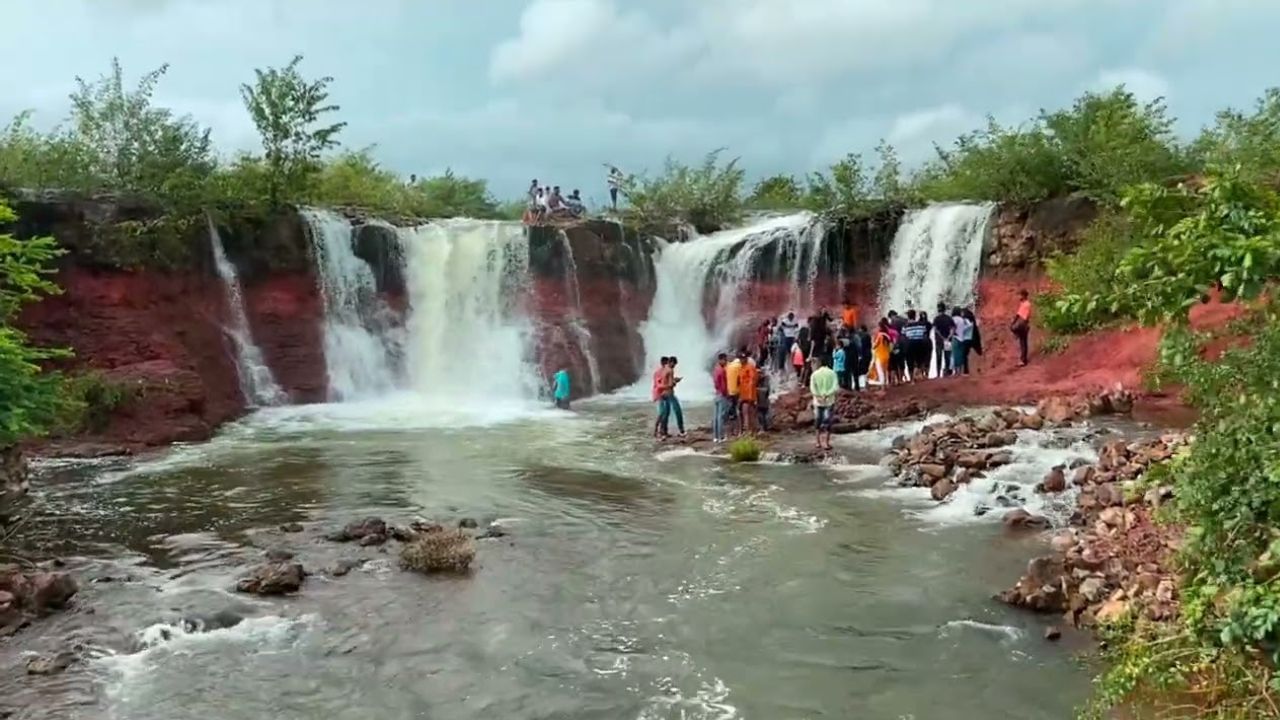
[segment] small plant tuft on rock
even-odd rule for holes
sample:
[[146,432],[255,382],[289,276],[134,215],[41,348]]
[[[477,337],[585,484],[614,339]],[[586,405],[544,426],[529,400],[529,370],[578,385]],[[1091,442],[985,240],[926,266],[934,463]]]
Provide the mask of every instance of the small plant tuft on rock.
[[762,451],[760,444],[754,438],[740,438],[732,443],[729,448],[730,459],[735,462],[753,462],[758,461],[761,455]]
[[406,544],[401,551],[401,567],[423,573],[450,572],[462,572],[468,569],[475,556],[475,547],[472,538],[467,534],[456,528],[418,534],[416,539]]

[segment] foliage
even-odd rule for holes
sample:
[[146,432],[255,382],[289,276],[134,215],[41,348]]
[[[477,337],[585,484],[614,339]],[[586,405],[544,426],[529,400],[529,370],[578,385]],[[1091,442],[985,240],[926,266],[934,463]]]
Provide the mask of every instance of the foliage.
[[808,204],[804,189],[794,176],[779,174],[760,180],[746,200],[746,205],[756,210],[787,210],[803,208]]
[[1104,323],[1111,318],[1110,313],[1100,311],[1097,307],[1089,308],[1085,295],[1110,286],[1114,279],[1117,266],[1134,242],[1134,231],[1127,215],[1121,212],[1108,212],[1099,217],[1085,231],[1074,254],[1057,254],[1045,260],[1045,271],[1056,289],[1038,299],[1040,322],[1049,329],[1062,333],[1079,333]]
[[762,453],[762,449],[759,443],[753,438],[745,437],[735,440],[729,447],[729,454],[732,461],[737,462],[753,462],[758,461]]
[[[59,292],[58,287],[47,278],[51,261],[60,254],[52,238],[44,237],[19,241],[9,234],[0,234],[0,449],[7,448],[26,436],[45,432],[54,421],[61,408],[61,378],[55,374],[42,372],[40,363],[51,358],[65,356],[65,352],[32,347],[23,333],[9,324],[20,307],[44,295]],[[7,205],[0,201],[0,225],[11,223],[17,218]]]
[[745,209],[742,189],[744,174],[736,158],[722,164],[720,158],[723,148],[708,153],[700,165],[692,167],[668,158],[662,175],[655,177],[629,176],[622,185],[628,200],[626,216],[639,227],[657,228],[673,222],[687,222],[701,232],[712,232],[742,221]]
[[[1257,297],[1268,280],[1280,273],[1280,196],[1266,187],[1244,181],[1236,171],[1207,176],[1198,187],[1181,186],[1173,189],[1152,185],[1139,186],[1128,193],[1123,203],[1135,237],[1131,246],[1121,252],[1115,239],[1091,244],[1085,261],[1056,261],[1051,267],[1063,287],[1051,297],[1046,320],[1054,329],[1077,330],[1121,317],[1132,317],[1147,322],[1186,315],[1187,310],[1214,288],[1221,288],[1226,299]],[[1115,261],[1113,272],[1106,272],[1107,261]]]
[[1198,166],[1240,167],[1242,177],[1275,186],[1280,180],[1280,88],[1271,88],[1257,101],[1253,113],[1248,114],[1231,109],[1220,112],[1213,127],[1205,129],[1189,149]]
[[283,68],[255,69],[255,83],[241,85],[241,92],[245,105],[261,136],[267,172],[267,200],[272,207],[305,194],[310,179],[319,169],[322,153],[338,145],[336,136],[346,125],[345,121],[322,125],[322,118],[340,109],[338,105],[328,104],[328,86],[334,78],[326,76],[313,81],[303,77],[298,68],[303,58],[298,54]]
[[1280,304],[1267,304],[1255,324],[1257,331],[1250,345],[1231,350],[1211,361],[1203,359],[1199,338],[1185,327],[1174,327],[1162,343],[1160,361],[1164,377],[1185,387],[1187,399],[1201,411],[1191,447],[1158,470],[1160,482],[1176,487],[1176,520],[1189,526],[1179,559],[1182,566],[1181,615],[1176,626],[1141,628],[1117,642],[1116,663],[1100,681],[1100,702],[1104,707],[1154,691],[1181,693],[1197,699],[1205,717],[1255,717],[1274,714],[1279,683],[1272,672],[1280,657],[1280,485],[1280,392]]
[[1122,86],[1104,94],[1085,93],[1070,108],[1044,112],[1022,127],[1005,127],[990,117],[985,128],[961,136],[950,151],[939,148],[937,160],[924,168],[917,180],[919,193],[929,200],[990,200],[1025,204],[1078,191],[1106,204],[1115,204],[1128,186],[1140,182],[1164,182],[1186,169],[1186,163],[1174,140],[1171,120],[1161,99],[1143,105]]
[[1071,337],[1064,335],[1051,335],[1043,340],[1040,345],[1040,351],[1047,355],[1061,354],[1071,345]]
[[94,370],[66,377],[63,389],[61,406],[54,425],[58,431],[65,434],[81,432],[100,432],[105,429],[114,413],[138,394],[138,388],[112,381]]

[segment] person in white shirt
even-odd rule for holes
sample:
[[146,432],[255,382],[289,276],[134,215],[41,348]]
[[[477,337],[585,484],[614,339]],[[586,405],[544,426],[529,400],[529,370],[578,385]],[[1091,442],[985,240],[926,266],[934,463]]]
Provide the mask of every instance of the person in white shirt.
[[972,340],[973,324],[965,317],[961,308],[957,307],[951,312],[954,326],[952,332],[952,367],[955,375],[969,374],[968,360],[969,346]]
[[612,209],[617,211],[617,199],[619,191],[624,181],[624,174],[615,166],[609,165],[610,168],[607,180],[611,199]]

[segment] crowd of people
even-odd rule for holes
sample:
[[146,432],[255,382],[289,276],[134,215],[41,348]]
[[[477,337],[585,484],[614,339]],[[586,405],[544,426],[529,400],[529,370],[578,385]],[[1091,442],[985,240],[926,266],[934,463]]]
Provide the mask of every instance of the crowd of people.
[[[574,189],[567,196],[562,193],[560,186],[543,186],[536,177],[531,182],[527,192],[527,206],[524,215],[524,224],[534,224],[559,219],[574,219],[582,217],[586,212],[585,203],[578,189]],[[619,194],[625,181],[625,175],[616,166],[608,165],[607,183],[610,197],[611,208],[616,211]]]
[[[927,311],[911,308],[900,314],[894,309],[878,320],[873,331],[859,321],[859,307],[847,300],[838,318],[823,307],[800,323],[794,311],[763,321],[756,329],[753,346],[741,346],[735,354],[719,353],[711,372],[715,396],[711,436],[717,445],[732,437],[770,430],[770,400],[775,383],[794,382],[809,389],[814,410],[816,447],[830,451],[836,397],[840,390],[861,391],[873,383],[886,387],[971,374],[970,357],[983,354],[982,333],[972,308],[938,304],[932,318]],[[671,421],[674,416],[678,438],[686,437],[683,409],[675,391],[682,379],[677,373],[678,358],[664,355],[652,377],[652,399],[658,408],[652,434],[661,441],[671,437]],[[1018,341],[1020,366],[1028,364],[1032,307],[1027,290],[1023,290],[1009,328]],[[567,372],[561,369],[552,382],[557,407],[568,408],[569,382]]]

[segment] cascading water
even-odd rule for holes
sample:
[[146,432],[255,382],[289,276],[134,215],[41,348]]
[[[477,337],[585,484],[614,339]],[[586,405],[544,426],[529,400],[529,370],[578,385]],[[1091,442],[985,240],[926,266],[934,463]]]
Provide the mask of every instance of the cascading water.
[[434,404],[514,404],[535,398],[542,384],[530,358],[532,331],[523,308],[529,273],[529,243],[521,223],[461,220],[440,221],[400,231],[405,260],[405,278],[411,306],[407,324],[406,365],[410,387]]
[[566,289],[573,304],[574,314],[570,319],[570,329],[574,333],[576,341],[586,359],[590,376],[586,385],[589,394],[594,394],[601,376],[598,364],[594,354],[591,334],[586,324],[583,312],[577,266],[574,258],[571,241],[563,230],[559,230],[558,235],[562,243],[566,267]]
[[[684,397],[709,396],[712,391],[710,376],[705,370],[718,352],[726,351],[743,319],[739,302],[750,278],[757,272],[765,250],[773,248],[774,275],[793,278],[791,305],[798,310],[813,304],[813,286],[821,259],[826,228],[815,215],[805,212],[763,219],[752,225],[693,238],[685,242],[662,244],[655,265],[656,289],[648,320],[640,327],[646,351],[646,368],[656,367],[661,356],[680,357],[683,378],[680,388]],[[704,313],[704,302],[714,302],[715,313],[708,320]],[[647,378],[643,374],[636,390],[647,389]]]
[[892,310],[922,309],[932,313],[939,301],[951,306],[972,306],[976,297],[976,286],[983,248],[995,205],[991,203],[977,204],[938,204],[911,211],[903,218],[894,239],[889,260],[882,280],[880,307],[882,314]]
[[210,238],[216,269],[224,285],[231,323],[227,330],[235,346],[239,383],[246,402],[251,405],[266,406],[281,404],[287,401],[287,396],[276,382],[259,349],[253,341],[244,306],[242,289],[234,266],[226,256],[220,235],[210,217],[208,223]]
[[345,218],[326,210],[307,208],[300,211],[309,229],[320,280],[320,288],[325,310],[324,329],[324,347],[330,394],[337,401],[383,396],[397,386],[390,349],[385,338],[370,330],[372,317],[380,308],[374,275],[369,265],[355,254],[352,244],[352,226]]

